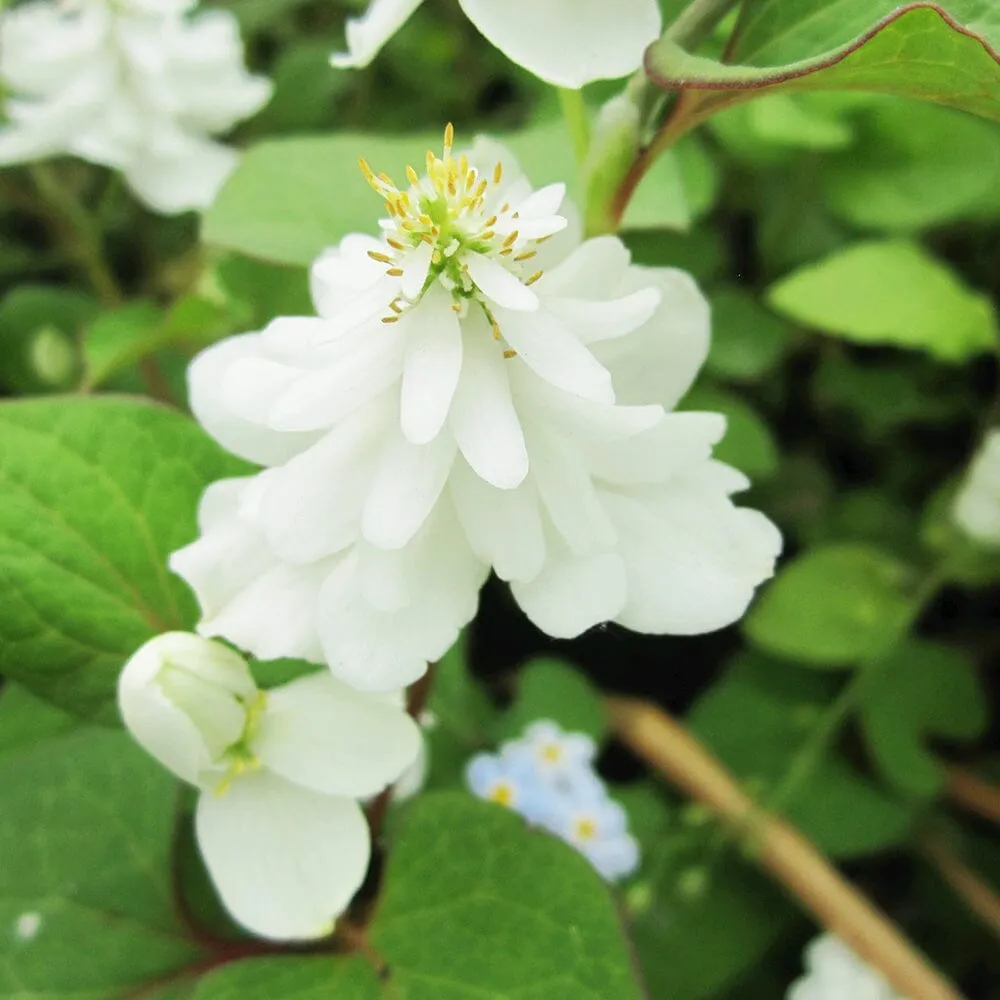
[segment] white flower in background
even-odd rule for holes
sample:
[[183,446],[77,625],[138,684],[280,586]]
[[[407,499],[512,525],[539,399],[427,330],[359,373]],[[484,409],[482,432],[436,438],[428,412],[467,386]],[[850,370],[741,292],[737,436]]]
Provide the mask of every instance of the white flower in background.
[[227,647],[187,633],[168,633],[150,640],[133,655],[120,674],[118,692],[121,715],[137,742],[179,778],[201,789],[196,812],[196,835],[204,861],[224,904],[236,920],[258,935],[279,940],[307,939],[328,935],[364,879],[370,858],[370,832],[358,800],[372,796],[397,779],[417,758],[421,738],[417,726],[403,710],[388,699],[364,695],[338,682],[325,670],[266,692],[258,690],[244,660]]
[[207,207],[236,163],[236,151],[208,137],[224,132],[262,107],[271,93],[270,81],[246,73],[237,22],[230,12],[217,10],[186,18],[193,0],[35,0],[0,13],[0,82],[5,92],[6,126],[0,126],[0,164],[10,165],[68,153],[121,171],[133,192],[155,211],[168,214]]
[[541,720],[528,726],[522,738],[502,743],[498,755],[478,754],[466,766],[466,783],[475,795],[514,810],[529,821],[551,832],[583,854],[606,881],[616,881],[634,872],[639,863],[639,844],[628,832],[627,815],[622,807],[609,796],[605,785],[593,768],[596,746],[587,734],[562,731],[553,721]]
[[[507,57],[545,81],[558,86],[577,89],[594,80],[619,78],[639,68],[646,47],[660,36],[661,16],[657,0],[468,0],[459,0],[460,6],[478,30]],[[331,57],[336,67],[363,67],[370,63],[389,39],[420,5],[423,0],[372,0],[364,16],[346,22],[348,52]]]
[[805,953],[806,974],[797,980],[788,990],[786,1000],[903,1000],[878,971],[864,962],[839,939],[828,933],[814,939],[807,947]]
[[192,408],[206,430],[232,452],[269,467],[257,476],[213,484],[200,504],[200,539],[171,556],[171,567],[190,583],[202,604],[201,633],[221,636],[265,659],[289,655],[327,663],[338,677],[362,689],[383,690],[408,685],[449,648],[476,611],[478,591],[491,566],[532,620],[552,636],[571,637],[608,620],[642,632],[690,634],[716,630],[742,615],[757,585],[771,574],[781,537],[761,513],[734,507],[729,495],[748,486],[745,476],[710,459],[725,422],[717,413],[668,413],[688,388],[708,351],[709,307],[689,275],[675,269],[634,267],[621,240],[608,236],[582,242],[569,211],[561,216],[562,184],[533,191],[505,149],[483,141],[469,155],[452,156],[450,127],[442,159],[430,154],[424,179],[410,168],[406,191],[364,169],[387,206],[380,239],[352,234],[314,263],[311,288],[320,318],[278,318],[262,332],[230,338],[200,354],[189,373]]
[[992,430],[987,436],[966,475],[953,507],[954,522],[974,541],[987,547],[1000,547],[1000,430]]

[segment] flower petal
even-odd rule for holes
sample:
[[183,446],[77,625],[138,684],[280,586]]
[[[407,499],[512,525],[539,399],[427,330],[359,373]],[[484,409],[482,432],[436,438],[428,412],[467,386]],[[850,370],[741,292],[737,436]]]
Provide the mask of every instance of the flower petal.
[[403,708],[393,706],[381,698],[360,692],[334,678],[326,669],[269,691],[267,704],[252,749],[268,769],[299,785],[327,794],[363,798],[374,795],[396,780],[416,760],[422,741],[419,727]]
[[419,6],[422,0],[373,0],[363,17],[348,19],[346,26],[348,52],[334,54],[331,58],[332,65],[338,68],[361,68],[369,65],[387,41],[392,37]]
[[478,287],[481,293],[497,305],[511,310],[532,312],[539,308],[539,297],[516,276],[492,258],[476,253],[468,253],[463,256],[469,275]]
[[593,353],[576,338],[558,318],[544,310],[529,314],[498,308],[495,315],[505,339],[527,366],[548,383],[575,395],[600,402],[613,403],[615,398],[611,375],[595,357]]
[[622,560],[617,554],[605,553],[584,557],[551,557],[542,572],[530,582],[514,582],[511,586],[513,596],[534,624],[547,634],[557,638],[574,638],[594,625],[614,619],[621,611],[626,599],[626,574]]
[[410,444],[398,429],[394,429],[383,449],[363,510],[361,529],[366,540],[379,548],[398,549],[406,545],[427,519],[445,485],[458,448],[451,434],[441,434],[428,444]]
[[578,88],[597,79],[618,78],[639,68],[645,49],[660,35],[661,19],[657,0],[564,0],[502,0],[460,0],[462,8],[481,33],[509,58],[546,82],[568,88]]
[[445,423],[461,374],[463,355],[463,345],[460,320],[451,307],[450,298],[438,284],[425,295],[421,303],[405,314],[403,321],[407,327],[408,345],[404,361],[400,401],[402,430],[407,440],[415,444],[425,444],[436,437]]
[[196,810],[196,832],[198,844],[215,887],[228,911],[239,923],[257,935],[276,940],[304,940],[328,935],[364,880],[370,858],[370,833],[360,806],[352,799],[325,795],[297,786],[265,770],[239,776],[223,794],[202,793]]
[[493,340],[489,325],[482,316],[474,315],[463,321],[465,350],[462,373],[449,416],[449,424],[464,458],[480,477],[500,489],[513,489],[523,481],[528,471],[528,455],[519,419],[513,403],[506,364],[499,346]]

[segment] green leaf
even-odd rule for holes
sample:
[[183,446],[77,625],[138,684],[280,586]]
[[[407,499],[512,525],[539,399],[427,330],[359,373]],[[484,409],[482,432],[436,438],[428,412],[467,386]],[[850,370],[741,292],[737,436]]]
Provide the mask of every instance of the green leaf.
[[382,996],[377,975],[371,964],[361,957],[298,956],[294,957],[268,957],[245,960],[226,965],[201,978],[191,1000],[251,1000],[256,997],[272,1000],[377,1000]]
[[646,57],[647,73],[664,89],[687,88],[695,94],[684,111],[691,121],[700,121],[722,109],[764,93],[810,90],[864,90],[915,97],[956,107],[1000,121],[1000,17],[995,6],[980,0],[953,0],[945,6],[924,2],[900,5],[890,0],[844,0],[834,5],[825,0],[763,0],[747,8],[726,63],[688,53],[666,37],[653,44]]
[[390,857],[381,901],[368,937],[391,971],[390,988],[410,1000],[484,1000],[487,996],[516,1000],[638,1000],[640,992],[635,981],[630,954],[608,889],[586,860],[567,845],[542,832],[529,830],[519,816],[497,805],[456,793],[435,793],[418,799],[407,813]]
[[721,413],[726,417],[726,434],[713,451],[713,457],[735,467],[753,479],[763,479],[776,472],[779,460],[777,447],[769,427],[760,415],[748,404],[733,394],[699,384],[685,396],[680,408],[687,411],[705,411]]
[[831,211],[855,227],[904,232],[964,219],[981,218],[995,197],[996,179],[1000,174],[1000,131],[993,125],[948,108],[912,101],[884,97],[859,110],[859,141],[849,152],[824,159],[821,178],[824,200]]
[[90,326],[83,337],[83,349],[87,372],[85,381],[88,387],[97,387],[104,383],[108,378],[146,353],[136,346],[145,342],[155,333],[161,317],[161,309],[151,302],[138,300],[101,314]]
[[756,380],[767,374],[779,361],[789,344],[791,330],[788,323],[775,315],[757,301],[750,293],[735,287],[724,287],[711,294],[712,316],[712,341],[706,367],[715,375],[734,380]]
[[981,734],[988,723],[987,698],[970,663],[954,648],[912,639],[865,677],[861,717],[868,746],[879,769],[892,784],[908,795],[927,798],[941,789],[945,777],[942,765],[926,744],[935,736],[967,741]]
[[694,706],[688,720],[690,727],[734,774],[743,780],[765,808],[771,807],[770,792],[786,796],[773,805],[824,852],[841,859],[863,855],[901,843],[906,838],[912,818],[908,807],[885,794],[842,759],[830,752],[820,757],[807,777],[786,793],[782,783],[835,695],[827,677],[752,654],[738,657],[723,676]]
[[903,589],[910,574],[906,566],[879,550],[853,543],[817,548],[787,563],[751,610],[745,621],[745,633],[756,646],[773,654],[799,660],[812,667],[833,669],[850,666],[877,652],[908,612],[911,605]]
[[[203,241],[271,262],[303,266],[310,264],[319,253],[351,232],[377,233],[377,221],[384,212],[384,204],[363,179],[357,160],[363,156],[375,170],[401,180],[406,163],[422,166],[427,148],[440,149],[441,135],[377,136],[346,133],[335,136],[269,140],[249,149],[203,219]],[[510,147],[534,186],[571,179],[576,171],[561,122],[554,121],[501,139]],[[471,144],[473,135],[459,139],[459,145]]]
[[517,696],[511,708],[504,714],[498,729],[498,740],[519,738],[530,723],[543,719],[552,720],[565,730],[587,733],[599,743],[607,732],[607,719],[599,691],[577,670],[566,663],[551,659],[536,659],[524,667],[519,674]]
[[0,691],[0,754],[24,748],[49,737],[68,731],[78,724],[78,720],[45,701],[35,697],[22,686],[7,680]]
[[949,268],[916,245],[900,241],[874,241],[851,245],[815,264],[798,269],[768,290],[769,303],[779,312],[800,323],[862,344],[885,344],[924,350],[941,360],[955,363],[997,347],[997,321],[989,298],[966,287]]
[[196,618],[195,603],[182,582],[166,570],[167,554],[195,538],[195,509],[200,493],[210,481],[245,471],[247,466],[223,452],[188,417],[146,402],[121,398],[66,397],[4,403],[0,408],[0,579],[5,594],[4,613],[0,621],[0,670],[71,713],[110,722],[115,719],[114,693],[117,674],[126,659],[145,639],[165,630],[191,628]]
[[[722,988],[746,973],[793,923],[797,914],[772,884],[735,859],[727,858],[711,870],[671,850],[659,859],[661,873],[653,885],[653,904],[633,920],[630,933],[640,960],[650,997],[666,1000],[707,1000],[716,996]],[[703,884],[698,892],[685,891],[691,875],[695,885]]]
[[187,967],[205,957],[197,945],[186,937],[176,917],[171,896],[170,857],[176,784],[172,777],[121,734],[86,727],[0,757],[0,797],[4,803],[0,837],[0,927],[0,995],[27,1000],[125,1000],[147,985],[184,974]]

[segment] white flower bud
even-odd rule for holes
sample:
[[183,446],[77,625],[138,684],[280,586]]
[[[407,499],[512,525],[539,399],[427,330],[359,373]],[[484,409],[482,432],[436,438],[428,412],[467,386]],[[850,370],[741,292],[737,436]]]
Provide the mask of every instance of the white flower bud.
[[144,644],[127,663],[120,676],[118,688],[119,704],[125,723],[137,741],[162,764],[184,780],[196,785],[202,782],[205,771],[222,763],[226,750],[240,739],[246,726],[248,709],[258,692],[244,659],[224,645],[187,633],[173,632],[161,635]]
[[906,1000],[893,989],[880,972],[859,958],[844,942],[830,934],[823,934],[812,941],[807,947],[805,953],[806,974],[794,982],[787,993],[787,1000]]

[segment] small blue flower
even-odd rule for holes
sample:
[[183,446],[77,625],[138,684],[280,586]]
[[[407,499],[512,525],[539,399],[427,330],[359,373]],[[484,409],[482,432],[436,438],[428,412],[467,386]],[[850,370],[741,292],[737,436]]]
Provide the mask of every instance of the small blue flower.
[[633,873],[639,864],[639,849],[637,841],[627,832],[627,817],[623,807],[606,795],[601,799],[574,799],[567,797],[560,810],[547,816],[546,827],[583,854],[606,880],[615,881]]
[[467,785],[474,794],[483,799],[496,802],[517,812],[531,822],[539,822],[549,811],[549,791],[539,779],[537,774],[527,761],[519,757],[509,758],[488,754],[478,754],[468,762],[465,773]]
[[582,733],[567,733],[551,720],[540,720],[528,726],[522,738],[505,743],[501,748],[502,757],[509,759],[521,758],[532,762],[541,779],[569,790],[578,785],[584,786],[591,783],[591,779],[596,777],[593,773],[593,762],[596,755],[596,745],[590,737]]

